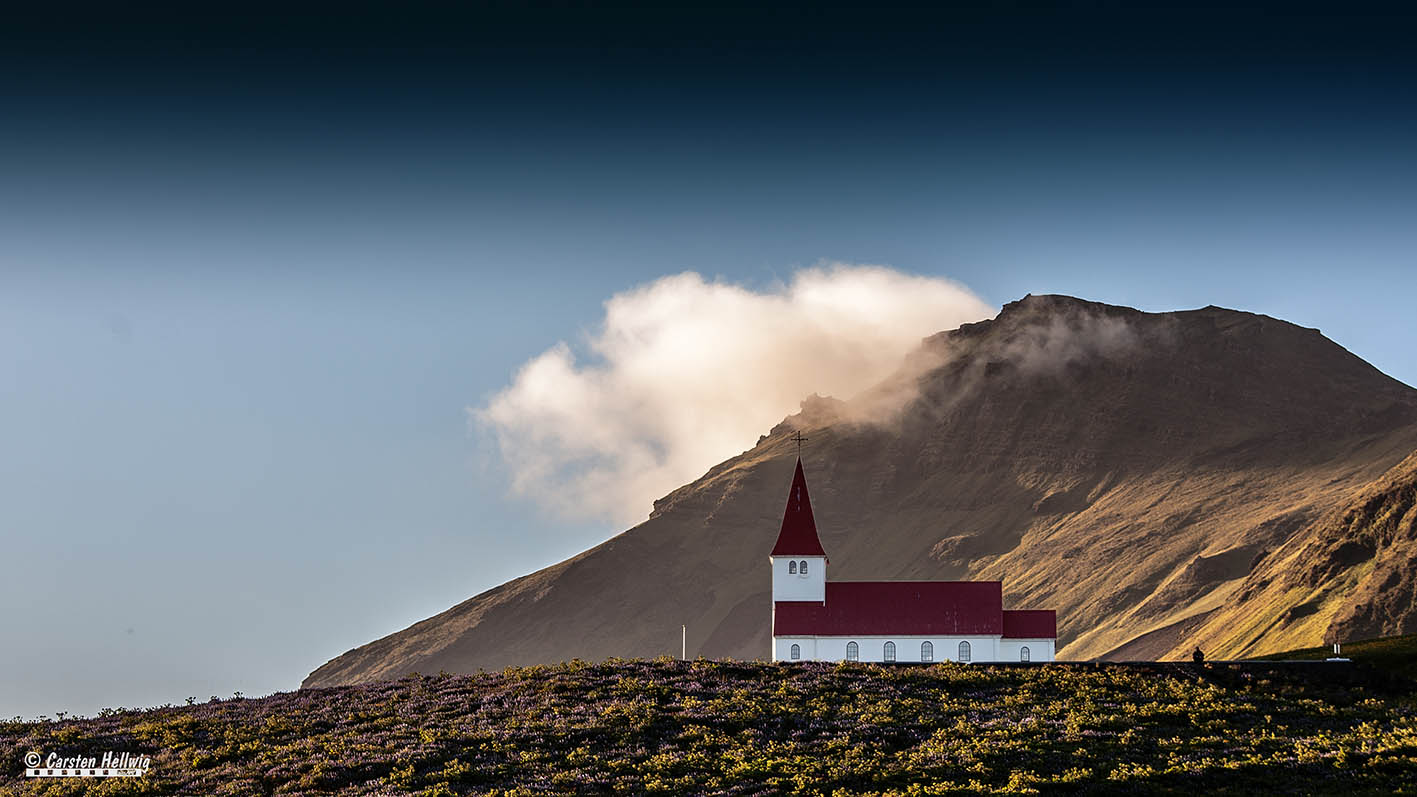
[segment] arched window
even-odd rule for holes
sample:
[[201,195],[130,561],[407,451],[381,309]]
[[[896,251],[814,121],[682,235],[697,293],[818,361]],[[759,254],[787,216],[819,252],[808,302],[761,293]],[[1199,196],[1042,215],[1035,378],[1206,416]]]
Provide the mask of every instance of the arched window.
[[895,643],[891,641],[884,642],[883,651],[883,660],[886,662],[892,662],[896,661],[896,647]]
[[933,661],[933,645],[929,640],[921,643],[921,662],[929,662]]
[[846,650],[846,659],[849,661],[859,661],[859,645],[854,641],[847,643]]
[[1028,662],[1031,660],[1030,655],[1030,649],[1026,646],[1022,646],[1020,652],[1020,660],[1023,662]]
[[793,661],[801,659],[801,650],[799,644],[792,644],[790,650],[790,656]]
[[969,641],[962,641],[959,645],[958,654],[958,661],[963,662],[967,662],[971,661],[971,647]]
[[801,575],[806,575],[808,572],[808,564],[806,560],[802,560],[799,565],[799,571]]
[[797,574],[797,561],[793,560],[789,562],[789,574]]

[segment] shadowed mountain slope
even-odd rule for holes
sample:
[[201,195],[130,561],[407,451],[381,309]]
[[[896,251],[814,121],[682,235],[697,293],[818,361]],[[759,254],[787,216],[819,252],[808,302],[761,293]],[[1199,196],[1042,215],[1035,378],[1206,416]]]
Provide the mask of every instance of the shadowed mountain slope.
[[413,673],[460,672],[566,659],[678,654],[680,623],[687,623],[689,655],[746,658],[767,656],[770,605],[767,563],[796,458],[789,434],[801,428],[811,439],[803,454],[831,579],[1003,579],[1006,605],[1058,609],[1060,658],[1177,656],[1202,643],[1212,658],[1320,643],[1325,635],[1378,635],[1413,628],[1413,493],[1417,464],[1417,392],[1383,374],[1315,331],[1259,315],[1217,308],[1155,314],[1057,296],[1031,296],[1005,306],[997,318],[928,337],[894,377],[848,402],[814,396],[752,448],[657,502],[649,520],[576,557],[483,593],[433,618],[337,657],[311,674],[305,686],[362,682]]

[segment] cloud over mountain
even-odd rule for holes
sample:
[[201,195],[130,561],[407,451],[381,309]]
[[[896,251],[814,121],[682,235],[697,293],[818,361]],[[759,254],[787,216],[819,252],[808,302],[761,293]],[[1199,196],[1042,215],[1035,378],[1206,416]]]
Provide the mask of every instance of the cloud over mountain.
[[788,282],[761,289],[707,279],[694,272],[668,276],[610,298],[602,325],[587,339],[585,358],[563,341],[523,365],[510,385],[470,415],[494,433],[516,490],[560,513],[634,523],[647,517],[653,500],[701,475],[709,467],[752,446],[758,434],[795,410],[804,396],[814,393],[851,397],[899,368],[903,357],[928,334],[992,316],[996,311],[962,286],[945,279],[911,275],[883,266],[831,264],[796,271]]

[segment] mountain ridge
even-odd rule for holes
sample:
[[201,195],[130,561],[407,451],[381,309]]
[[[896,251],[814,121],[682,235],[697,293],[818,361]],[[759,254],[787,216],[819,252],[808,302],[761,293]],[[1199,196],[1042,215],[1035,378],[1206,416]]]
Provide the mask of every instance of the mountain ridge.
[[[1321,542],[1340,533],[1330,516],[1417,450],[1417,394],[1313,330],[1261,315],[1218,307],[1156,314],[1053,294],[1006,303],[997,317],[926,337],[894,376],[848,400],[812,396],[751,448],[656,501],[648,520],[568,560],[488,590],[434,617],[337,657],[310,674],[305,686],[361,682],[420,672],[455,672],[570,659],[678,653],[680,623],[688,622],[690,654],[750,658],[766,655],[769,605],[766,564],[796,448],[786,438],[799,429],[813,438],[803,457],[834,579],[1001,579],[1008,603],[1059,609],[1060,658],[1105,657],[1150,634],[1148,654],[1175,657],[1197,642],[1218,656],[1316,643],[1334,627],[1394,632],[1417,613],[1407,602],[1412,569],[1385,552],[1407,544],[1399,531],[1373,537],[1374,557],[1389,562],[1366,607],[1338,616],[1372,558],[1341,565],[1306,592],[1269,572],[1299,570],[1329,553]],[[1326,595],[1307,615],[1304,604]]]

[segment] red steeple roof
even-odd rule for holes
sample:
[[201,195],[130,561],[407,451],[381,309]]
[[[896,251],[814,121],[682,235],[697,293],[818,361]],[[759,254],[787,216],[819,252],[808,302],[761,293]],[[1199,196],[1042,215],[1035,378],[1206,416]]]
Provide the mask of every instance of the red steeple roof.
[[819,540],[812,511],[802,464],[799,457],[778,539],[770,556],[826,556]]

